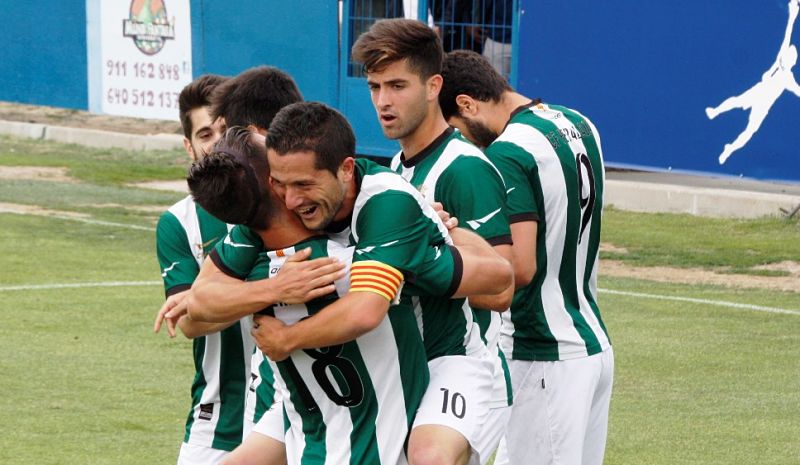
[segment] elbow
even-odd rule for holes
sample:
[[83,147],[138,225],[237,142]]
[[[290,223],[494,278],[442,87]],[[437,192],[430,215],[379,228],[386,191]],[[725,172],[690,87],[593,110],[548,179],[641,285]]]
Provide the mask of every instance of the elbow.
[[[514,276],[513,269],[508,261],[503,260],[502,264],[498,264],[496,272],[497,278],[494,282],[495,286],[489,293],[494,294],[503,294],[507,289],[512,288],[513,290]],[[510,304],[510,298],[508,303]]]
[[531,283],[536,272],[536,267],[535,263],[531,266],[526,267],[522,267],[519,269],[515,268],[514,272],[515,288],[518,289],[526,286]]

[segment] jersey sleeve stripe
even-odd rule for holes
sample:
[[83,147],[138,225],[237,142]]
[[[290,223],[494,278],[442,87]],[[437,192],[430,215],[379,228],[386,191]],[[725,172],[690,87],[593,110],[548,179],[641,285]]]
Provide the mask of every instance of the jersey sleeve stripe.
[[388,265],[375,261],[364,261],[355,263],[351,267],[351,292],[371,292],[376,293],[386,298],[390,301],[393,301],[399,291],[402,275],[399,271]]
[[392,276],[399,282],[403,279],[403,274],[395,268],[391,266],[375,260],[366,260],[353,263],[351,268],[352,272],[365,272],[367,271],[386,274],[388,278]]
[[528,221],[539,221],[540,219],[539,215],[531,212],[532,213],[522,213],[509,216],[509,223],[514,223]]

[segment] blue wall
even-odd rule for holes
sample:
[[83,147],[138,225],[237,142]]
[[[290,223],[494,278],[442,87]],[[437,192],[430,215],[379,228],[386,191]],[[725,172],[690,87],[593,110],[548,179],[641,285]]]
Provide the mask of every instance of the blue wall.
[[81,109],[88,108],[87,78],[86,0],[61,1],[30,0],[5,3],[3,22],[3,45],[0,49],[0,100]]
[[[752,87],[774,62],[785,31],[788,14],[787,0],[675,0],[667,2],[624,0],[519,0],[520,16],[514,67],[518,90],[527,95],[570,106],[590,116],[601,131],[607,165],[800,181],[800,132],[795,127],[800,120],[800,98],[788,92],[779,97],[754,137],[721,166],[717,159],[725,144],[734,140],[746,127],[749,112],[736,108],[710,121],[703,110]],[[209,72],[232,75],[253,66],[268,64],[285,69],[295,77],[306,99],[322,101],[343,110],[353,122],[363,153],[387,155],[397,150],[397,142],[385,140],[379,130],[365,85],[359,78],[347,78],[339,63],[349,52],[347,45],[340,49],[337,1],[306,2],[299,0],[191,0],[194,76]],[[88,108],[86,0],[61,2],[33,0],[6,7],[5,42],[0,51],[0,100],[83,109]],[[797,45],[800,25],[796,24],[792,42]],[[800,75],[800,66],[794,67],[795,79]]]
[[322,101],[336,107],[338,92],[338,6],[335,0],[309,3],[298,0],[192,0],[193,70],[195,76],[208,72],[226,75],[234,75],[250,67],[265,64],[278,67],[290,73],[296,81],[305,99]]
[[[524,11],[520,28],[519,90],[526,95],[575,108],[592,119],[600,131],[606,160],[609,165],[646,167],[780,180],[800,180],[800,129],[800,98],[786,91],[780,96],[760,128],[746,146],[736,152],[721,166],[717,160],[724,146],[735,139],[748,123],[748,112],[736,108],[709,121],[704,108],[718,105],[728,97],[740,94],[761,80],[761,76],[774,62],[784,36],[788,17],[787,0],[675,0],[668,2],[639,2],[628,0],[521,0]],[[800,67],[794,67],[795,78],[800,77]],[[800,25],[795,24],[795,44]]]

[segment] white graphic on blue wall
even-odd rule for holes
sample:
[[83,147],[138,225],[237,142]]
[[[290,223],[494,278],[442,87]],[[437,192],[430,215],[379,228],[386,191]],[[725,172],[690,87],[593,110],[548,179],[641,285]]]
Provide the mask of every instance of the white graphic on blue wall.
[[792,69],[797,62],[798,54],[796,47],[790,43],[793,27],[800,8],[800,0],[790,0],[788,4],[789,16],[783,41],[775,62],[762,76],[761,80],[752,87],[739,95],[730,97],[715,108],[705,108],[706,115],[712,120],[720,114],[738,108],[750,111],[748,123],[743,132],[731,143],[725,145],[723,150],[719,157],[719,163],[723,165],[733,152],[745,146],[761,125],[767,116],[771,108],[783,92],[787,90],[800,97],[800,87],[793,74]]

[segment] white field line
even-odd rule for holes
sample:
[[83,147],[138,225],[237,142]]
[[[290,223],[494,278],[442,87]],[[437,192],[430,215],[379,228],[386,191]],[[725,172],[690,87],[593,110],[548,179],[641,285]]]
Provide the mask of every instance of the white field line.
[[[675,296],[670,296],[632,292],[614,290],[600,288],[600,292],[608,294],[662,300],[686,302],[709,305],[771,313],[795,315],[800,317],[800,310],[794,310],[724,301]],[[42,290],[72,288],[107,287],[146,286],[163,285],[161,281],[118,281],[114,282],[75,283],[63,284],[24,285],[14,286],[0,286],[0,292],[9,291]]]
[[70,283],[58,284],[26,285],[8,286],[0,286],[0,292],[9,291],[44,290],[74,288],[107,287],[147,286],[161,285],[164,284],[160,281],[113,281],[111,282]]
[[800,310],[785,309],[724,301],[675,296],[670,296],[632,292],[604,289],[600,288],[599,291],[607,294],[663,300],[685,302],[718,306],[771,313],[786,314],[800,316]]
[[48,215],[49,218],[53,218],[83,222],[89,224],[126,228],[130,229],[154,232],[155,228],[122,223],[118,223],[99,220],[95,220],[91,219],[74,217],[54,215]]

